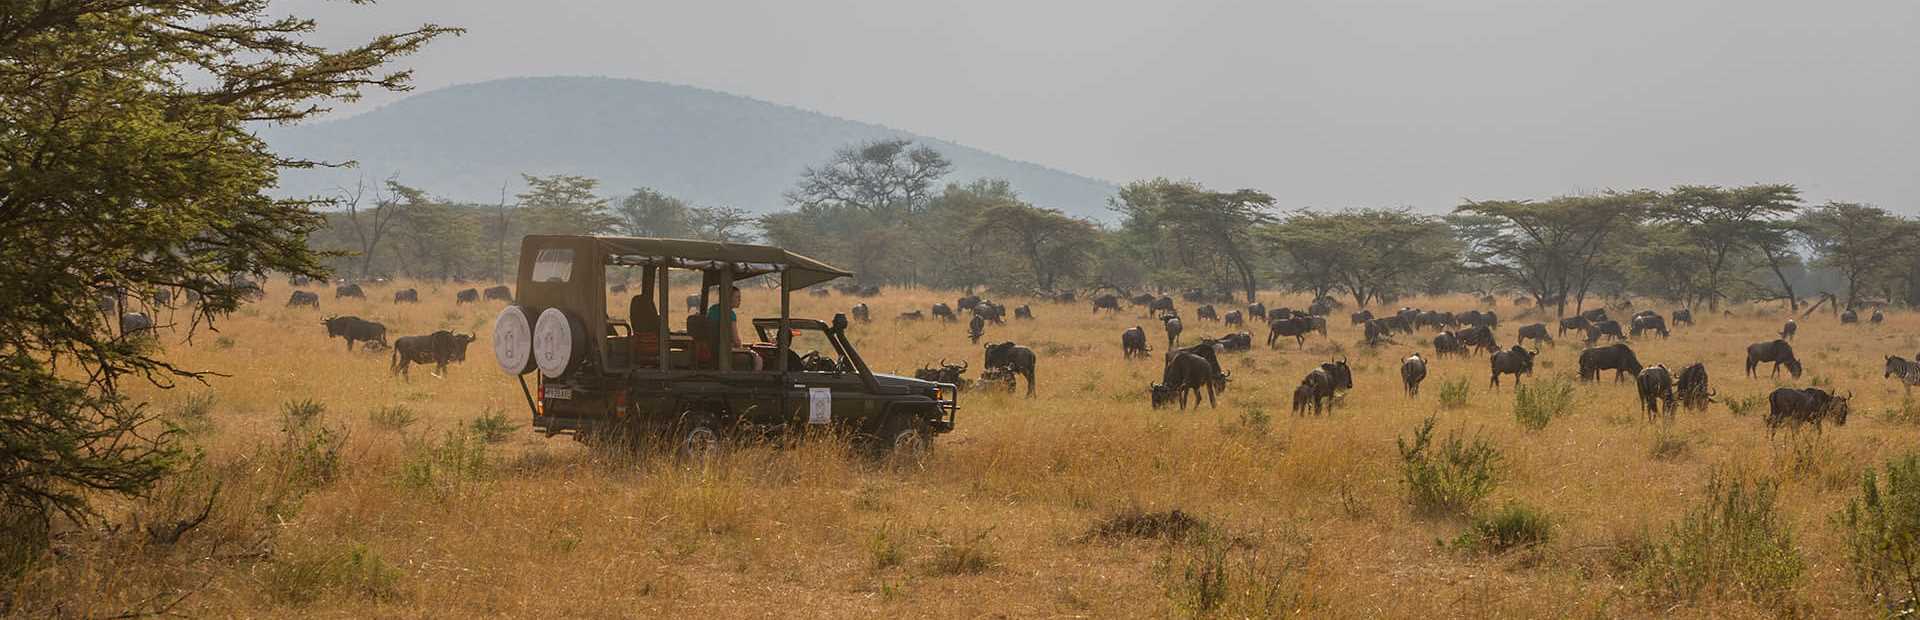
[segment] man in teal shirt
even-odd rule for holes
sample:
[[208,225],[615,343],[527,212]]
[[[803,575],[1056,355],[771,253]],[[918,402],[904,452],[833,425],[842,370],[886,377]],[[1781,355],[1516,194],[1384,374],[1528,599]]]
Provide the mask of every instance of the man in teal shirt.
[[[741,343],[739,337],[737,312],[729,308],[728,317],[731,327],[731,336],[730,347],[734,349],[741,349]],[[721,319],[721,308],[719,303],[714,303],[706,310],[706,319],[713,324],[717,324]],[[737,286],[731,289],[731,307],[737,309],[741,304],[741,293]]]

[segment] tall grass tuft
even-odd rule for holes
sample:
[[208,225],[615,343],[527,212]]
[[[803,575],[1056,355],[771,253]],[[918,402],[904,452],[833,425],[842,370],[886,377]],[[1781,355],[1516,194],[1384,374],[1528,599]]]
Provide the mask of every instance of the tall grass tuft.
[[1920,610],[1920,454],[1909,454],[1886,463],[1884,479],[1870,467],[1863,475],[1860,495],[1850,499],[1846,508],[1834,516],[1834,521],[1845,537],[1848,564],[1857,584],[1865,594],[1891,617],[1910,617]]
[[1463,378],[1441,383],[1438,394],[1439,401],[1444,409],[1464,409],[1470,405],[1471,397],[1471,384],[1467,379]]
[[1277,547],[1234,538],[1213,530],[1204,530],[1184,540],[1184,544],[1168,545],[1155,568],[1165,584],[1171,615],[1188,617],[1275,618],[1293,614],[1307,603],[1302,581],[1311,559],[1307,544],[1289,544]]
[[1778,483],[1767,479],[1750,480],[1717,471],[1710,480],[1704,501],[1689,510],[1681,520],[1671,525],[1664,540],[1645,542],[1646,547],[1638,552],[1635,571],[1640,587],[1655,599],[1665,602],[1694,602],[1709,594],[1736,594],[1761,605],[1784,607],[1807,567],[1796,549],[1791,527],[1779,512]]
[[1484,438],[1476,437],[1469,443],[1451,433],[1436,446],[1432,439],[1437,418],[1427,417],[1413,432],[1412,438],[1396,438],[1402,462],[1402,477],[1415,513],[1424,516],[1458,515],[1470,513],[1494,488],[1498,482],[1497,468],[1502,456],[1497,448]]
[[1488,515],[1475,519],[1471,528],[1456,541],[1456,547],[1499,553],[1515,548],[1541,544],[1550,541],[1554,522],[1546,513],[1525,504],[1514,502],[1508,504]]
[[1574,390],[1572,384],[1561,378],[1554,378],[1515,387],[1515,418],[1524,428],[1535,431],[1542,430],[1556,417],[1563,415],[1570,410],[1574,400]]
[[323,595],[334,594],[383,601],[399,598],[402,573],[365,545],[357,544],[297,551],[274,561],[265,572],[264,586],[272,599],[283,604],[302,605],[318,600]]
[[497,409],[489,408],[486,413],[472,422],[471,427],[474,434],[486,443],[502,443],[515,431],[521,427],[513,423],[504,411]]
[[936,533],[930,536],[933,548],[931,557],[927,561],[925,567],[929,574],[939,576],[980,574],[996,566],[1000,563],[998,553],[990,537],[993,527],[988,527],[977,531],[961,530],[957,536],[948,536]]
[[464,425],[458,425],[444,432],[438,439],[421,438],[410,442],[400,470],[400,483],[405,487],[444,497],[458,492],[490,473],[485,444],[474,432]]

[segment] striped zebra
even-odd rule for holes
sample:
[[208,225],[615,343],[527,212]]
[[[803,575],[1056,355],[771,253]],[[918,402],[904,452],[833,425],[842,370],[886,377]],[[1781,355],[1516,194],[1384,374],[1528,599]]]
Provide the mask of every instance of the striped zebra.
[[1898,376],[1910,395],[1913,386],[1920,385],[1920,362],[1905,359],[1898,356],[1887,356],[1883,378]]

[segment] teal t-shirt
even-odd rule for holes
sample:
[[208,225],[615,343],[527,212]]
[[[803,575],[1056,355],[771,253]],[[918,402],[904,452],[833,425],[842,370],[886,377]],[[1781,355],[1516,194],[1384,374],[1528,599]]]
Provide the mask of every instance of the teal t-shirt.
[[[719,304],[713,304],[706,310],[706,318],[710,321],[716,322],[720,320],[720,308]],[[737,313],[729,310],[728,315],[728,320],[737,323]]]

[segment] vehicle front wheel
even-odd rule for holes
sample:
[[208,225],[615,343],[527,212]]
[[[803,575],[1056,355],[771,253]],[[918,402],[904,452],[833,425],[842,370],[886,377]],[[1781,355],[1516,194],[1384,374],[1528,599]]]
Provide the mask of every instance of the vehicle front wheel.
[[891,416],[882,427],[876,447],[879,452],[876,456],[916,463],[925,458],[932,450],[933,438],[925,422],[920,416],[909,413],[898,413]]
[[672,438],[676,456],[685,460],[706,460],[719,453],[721,445],[718,424],[711,415],[690,412],[684,415],[675,428]]

